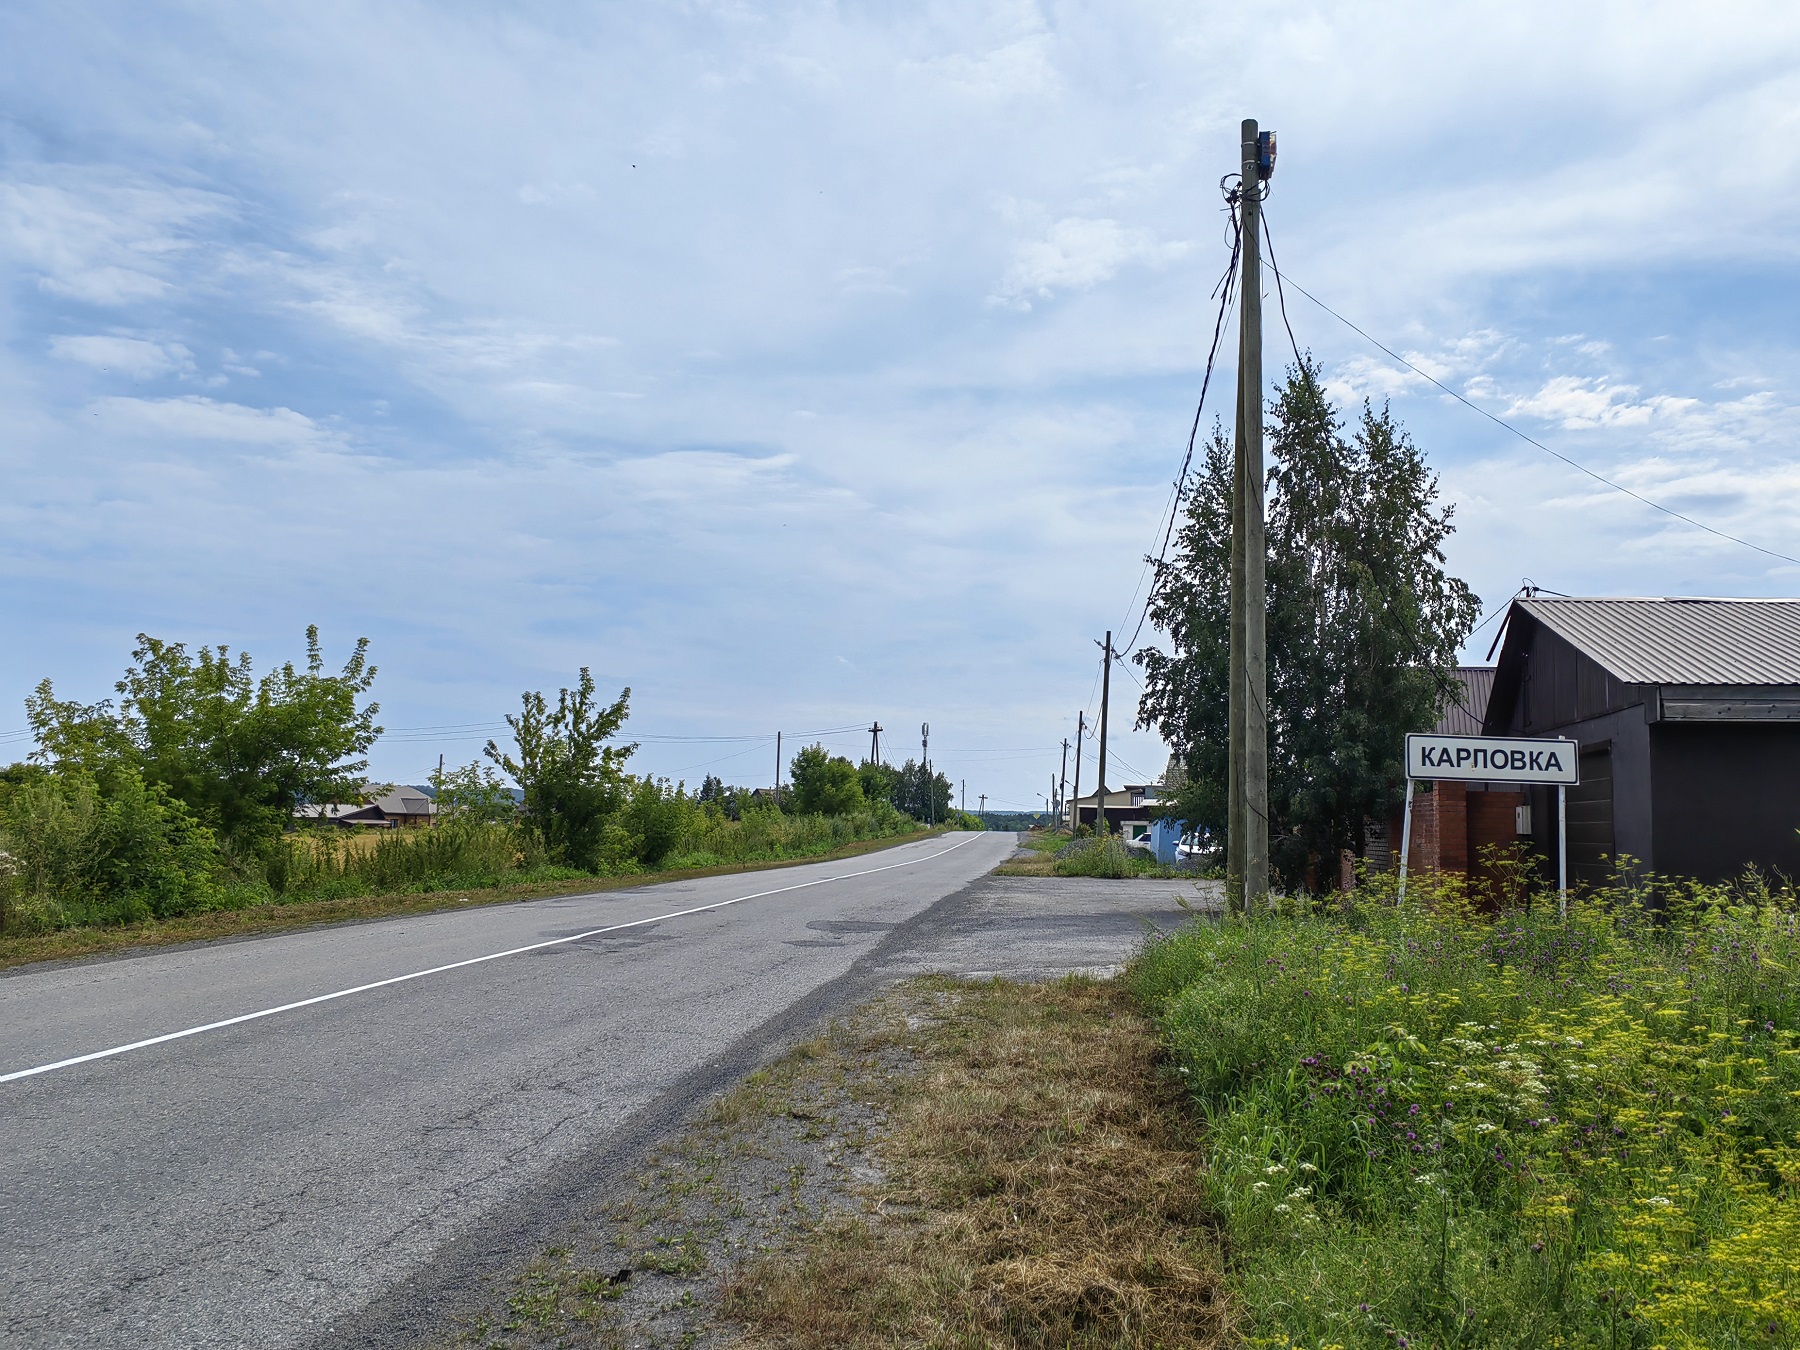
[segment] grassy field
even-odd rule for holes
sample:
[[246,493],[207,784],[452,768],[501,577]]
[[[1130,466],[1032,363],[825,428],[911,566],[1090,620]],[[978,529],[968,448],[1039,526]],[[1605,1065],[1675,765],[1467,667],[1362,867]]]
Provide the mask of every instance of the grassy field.
[[451,886],[287,903],[271,903],[117,926],[78,926],[25,935],[0,935],[0,969],[34,962],[76,959],[143,948],[291,930],[322,924],[358,921],[457,908],[611,890],[656,883],[768,869],[854,856],[927,838],[942,831],[920,830],[904,834],[841,844],[801,857],[675,868],[659,872],[601,878],[578,876],[472,888]]
[[1205,1121],[1207,1165],[1198,1181],[1227,1241],[1230,1287],[1252,1344],[1267,1346],[1794,1346],[1800,1320],[1800,918],[1772,898],[1690,890],[1656,923],[1622,895],[1576,906],[1565,923],[1547,906],[1490,920],[1462,912],[1358,903],[1343,914],[1200,923],[1152,945],[1128,977]]

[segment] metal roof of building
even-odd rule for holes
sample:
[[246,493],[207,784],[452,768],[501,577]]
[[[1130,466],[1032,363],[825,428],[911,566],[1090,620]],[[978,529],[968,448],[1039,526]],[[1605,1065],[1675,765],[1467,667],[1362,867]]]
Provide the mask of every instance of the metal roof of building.
[[1552,598],[1541,596],[1515,601],[1517,607],[1583,652],[1621,681],[1628,684],[1743,685],[1800,684],[1800,599],[1626,598]]
[[1460,666],[1453,669],[1453,675],[1459,686],[1455,701],[1443,710],[1433,730],[1436,735],[1481,735],[1485,713],[1494,682],[1495,667]]

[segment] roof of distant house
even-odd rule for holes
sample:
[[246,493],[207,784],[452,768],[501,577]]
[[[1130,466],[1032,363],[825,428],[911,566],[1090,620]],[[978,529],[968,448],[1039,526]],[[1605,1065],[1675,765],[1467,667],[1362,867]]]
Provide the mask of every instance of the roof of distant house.
[[1487,666],[1458,666],[1452,671],[1456,685],[1449,691],[1451,698],[1432,730],[1438,735],[1481,735],[1483,721],[1493,685],[1495,668]]
[[1800,683],[1800,599],[1658,598],[1556,598],[1541,596],[1516,601],[1514,606],[1565,639],[1625,684],[1752,685]]

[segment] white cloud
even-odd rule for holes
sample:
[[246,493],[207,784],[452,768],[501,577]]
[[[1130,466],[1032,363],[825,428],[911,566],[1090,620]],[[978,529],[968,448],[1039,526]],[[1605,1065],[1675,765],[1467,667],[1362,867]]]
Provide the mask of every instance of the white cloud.
[[1059,290],[1085,290],[1112,279],[1123,267],[1136,263],[1159,267],[1185,255],[1191,246],[1181,241],[1160,241],[1147,229],[1123,226],[1117,220],[1068,217],[1054,223],[1043,237],[1018,244],[999,295],[1014,301],[1030,296],[1049,297]]
[[1645,426],[1654,417],[1677,413],[1697,406],[1697,400],[1666,395],[1640,396],[1636,385],[1610,384],[1606,380],[1559,374],[1547,381],[1536,392],[1514,398],[1506,409],[1506,416],[1528,415],[1556,423],[1568,430],[1613,426]]
[[231,215],[233,205],[219,194],[159,185],[142,186],[122,173],[59,171],[55,176],[64,181],[0,181],[0,235],[14,259],[36,274],[38,285],[51,294],[95,305],[116,308],[167,296],[179,259],[194,247],[196,229],[207,222]]
[[106,372],[115,372],[141,381],[172,374],[192,375],[197,371],[188,348],[178,343],[161,343],[137,338],[103,335],[70,336],[60,335],[50,339],[49,349],[56,358],[81,364]]
[[106,429],[181,441],[195,440],[229,442],[247,446],[272,447],[322,446],[340,439],[309,418],[286,407],[263,409],[192,395],[178,398],[150,399],[109,396],[89,406],[88,414]]

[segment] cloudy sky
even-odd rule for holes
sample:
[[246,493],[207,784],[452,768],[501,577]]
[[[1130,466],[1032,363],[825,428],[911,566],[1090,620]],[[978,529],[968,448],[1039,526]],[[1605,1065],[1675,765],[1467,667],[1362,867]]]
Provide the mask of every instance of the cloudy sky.
[[[642,769],[757,784],[773,776],[772,737],[883,723],[902,752],[930,720],[934,761],[993,804],[1037,803],[1078,708],[1095,709],[1099,635],[1136,626],[1133,596],[1191,420],[1225,245],[1218,190],[1247,114],[1281,134],[1269,216],[1281,263],[1298,283],[1487,410],[1642,495],[1781,554],[1799,554],[1800,12],[1787,4],[1356,3],[1238,7],[1149,3],[744,4],[13,2],[0,19],[0,757],[24,751],[22,697],[44,675],[67,697],[107,695],[138,632],[290,659],[315,621],[335,656],[366,634],[381,672],[380,776],[417,782],[440,754],[466,762],[524,688],[556,689],[587,664],[605,688],[631,685]],[[1289,316],[1344,400],[1388,398],[1437,466],[1460,523],[1450,561],[1492,607],[1529,579],[1570,594],[1800,594],[1800,568],[1669,519],[1581,475],[1447,398],[1294,294]],[[1166,753],[1152,733],[1116,733],[1112,781],[1156,774]],[[1116,727],[1129,723],[1138,687],[1115,675]]]

